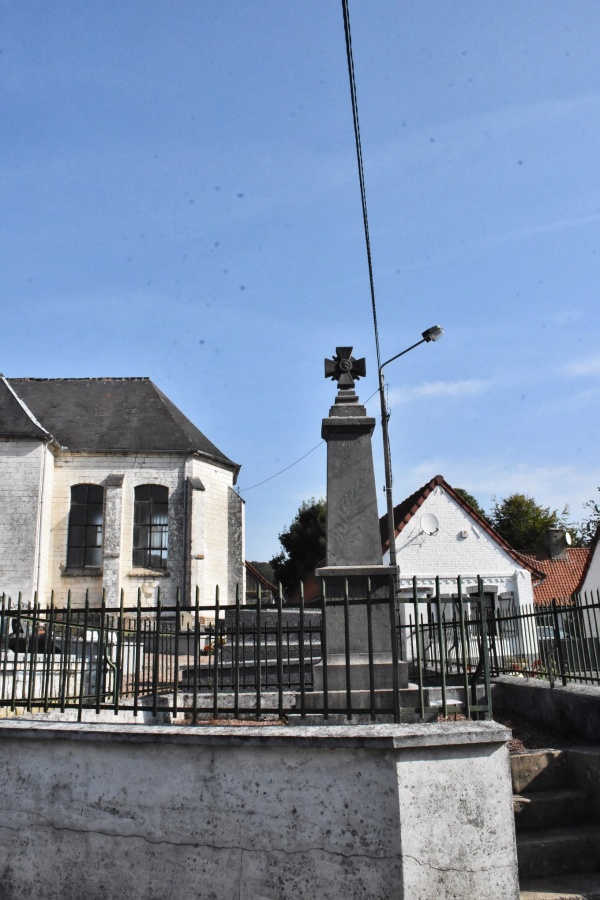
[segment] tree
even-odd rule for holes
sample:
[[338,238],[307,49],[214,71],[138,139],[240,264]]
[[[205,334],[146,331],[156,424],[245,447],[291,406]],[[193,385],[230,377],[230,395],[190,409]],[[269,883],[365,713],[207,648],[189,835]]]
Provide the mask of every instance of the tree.
[[455,492],[460,495],[461,498],[468,503],[470,507],[482,517],[487,520],[488,518],[486,514],[481,506],[474,496],[464,489],[460,488],[455,488]]
[[[583,504],[589,513],[589,517],[582,522],[580,526],[580,541],[582,546],[589,546],[593,538],[600,523],[600,503],[592,499]],[[597,490],[600,491],[600,486]]]
[[326,499],[312,499],[301,504],[296,515],[288,529],[279,534],[279,540],[284,550],[270,561],[276,581],[280,581],[286,591],[294,590],[305,577],[314,570],[319,562],[324,559],[326,552]]
[[499,502],[495,501],[489,520],[496,531],[517,551],[542,550],[545,546],[545,534],[548,528],[557,527],[567,528],[568,507],[563,508],[562,513],[540,505],[532,498],[523,494],[515,493]]

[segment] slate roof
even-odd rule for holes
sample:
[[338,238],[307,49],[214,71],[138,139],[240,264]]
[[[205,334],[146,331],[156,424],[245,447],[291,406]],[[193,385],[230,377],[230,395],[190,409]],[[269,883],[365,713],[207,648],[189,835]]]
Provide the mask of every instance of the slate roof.
[[[492,526],[467,503],[445,480],[442,475],[437,475],[394,508],[394,522],[395,536],[398,536],[437,486],[441,486],[475,521],[480,528],[484,531],[506,552],[516,561],[519,566],[530,571],[534,577],[542,580],[545,576],[533,560],[516,551],[494,530]],[[389,550],[387,514],[380,518],[380,528],[383,554]]]
[[213,458],[238,473],[240,467],[223,454],[162,392],[150,379],[141,378],[86,378],[42,379],[30,378],[0,379],[0,436],[21,437],[42,437],[46,431],[61,447],[74,451],[101,452],[196,452]]
[[529,559],[534,566],[544,574],[545,578],[540,584],[534,584],[533,590],[535,605],[549,605],[553,599],[560,600],[568,600],[572,594],[577,592],[584,576],[591,553],[591,548],[566,548],[566,559],[552,559],[547,551],[536,551],[522,554],[524,558]]

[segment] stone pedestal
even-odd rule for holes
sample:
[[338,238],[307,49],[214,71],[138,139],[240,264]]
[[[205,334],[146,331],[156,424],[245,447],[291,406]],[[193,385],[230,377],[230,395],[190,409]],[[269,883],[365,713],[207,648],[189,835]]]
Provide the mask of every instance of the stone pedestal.
[[[325,636],[327,655],[327,666],[322,659],[313,669],[313,691],[305,695],[306,710],[322,710],[325,705],[325,687],[327,691],[327,708],[343,710],[347,707],[349,688],[351,692],[351,703],[354,710],[370,710],[372,701],[378,712],[394,713],[394,656],[392,644],[392,622],[390,612],[390,589],[393,597],[393,567],[381,566],[327,567],[316,570],[317,577],[323,578],[327,599],[343,600],[347,586],[349,601],[361,599],[360,605],[349,602],[347,613],[344,605],[328,606],[326,612]],[[398,662],[396,688],[408,688],[407,662]],[[369,650],[369,609],[370,609],[371,654]]]

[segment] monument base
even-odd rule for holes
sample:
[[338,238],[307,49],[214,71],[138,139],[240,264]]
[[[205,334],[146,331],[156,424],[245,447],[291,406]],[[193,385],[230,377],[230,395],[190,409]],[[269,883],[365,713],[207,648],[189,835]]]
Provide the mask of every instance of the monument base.
[[0,722],[3,785],[0,855],[3,900],[59,897],[63,900],[209,896],[217,900],[269,898],[372,898],[378,900],[514,900],[519,897],[507,729],[491,721],[401,726],[378,725],[347,727],[214,727],[97,725],[25,720],[21,717]]

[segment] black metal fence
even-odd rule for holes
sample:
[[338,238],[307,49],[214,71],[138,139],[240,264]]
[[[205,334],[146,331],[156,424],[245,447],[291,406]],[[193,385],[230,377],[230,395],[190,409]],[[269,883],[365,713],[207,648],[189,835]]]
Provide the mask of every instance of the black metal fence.
[[[461,712],[472,719],[491,716],[490,677],[500,674],[549,679],[550,683],[575,681],[600,685],[600,597],[581,597],[546,607],[519,609],[508,603],[488,609],[481,579],[476,595],[464,593],[460,577],[452,596],[442,596],[438,580],[433,597],[420,598],[415,579],[412,598],[398,600],[391,585],[386,599],[359,598],[323,596],[305,605],[301,591],[298,607],[285,607],[281,595],[271,604],[242,605],[239,595],[234,606],[220,605],[218,591],[213,603],[181,604],[167,607],[158,599],[153,608],[143,607],[139,597],[136,607],[92,607],[87,600],[77,609],[69,596],[64,609],[52,602],[48,608],[0,597],[0,706],[42,711],[75,709],[119,712],[184,715],[194,722],[209,716],[260,717],[267,715],[326,720],[359,715],[376,721],[382,714],[371,623],[374,608],[383,603],[390,615],[390,655],[409,683],[395,693],[389,715],[395,721]],[[364,634],[361,639],[369,679],[362,702],[353,686],[355,658],[350,649],[350,623],[356,607],[366,609]],[[328,691],[334,661],[327,651],[328,624],[337,615],[347,639],[341,664],[344,680],[344,691]],[[315,666],[319,666],[319,691],[315,690]]]

